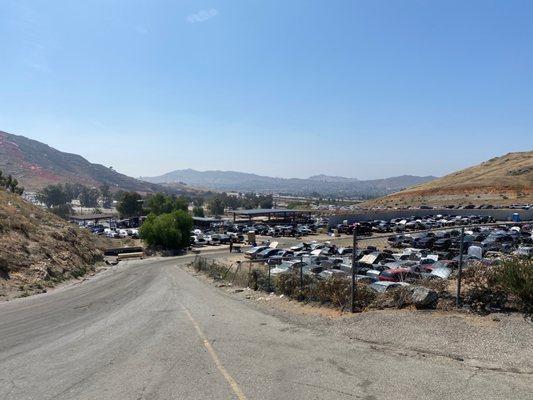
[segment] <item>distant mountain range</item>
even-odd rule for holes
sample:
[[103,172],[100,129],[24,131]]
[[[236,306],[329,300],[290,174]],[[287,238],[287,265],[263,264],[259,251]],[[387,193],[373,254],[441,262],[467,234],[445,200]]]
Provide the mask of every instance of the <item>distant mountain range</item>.
[[[50,184],[63,183],[79,183],[89,186],[97,187],[105,183],[109,185],[113,190],[120,190],[144,192],[148,193],[165,190],[170,190],[149,182],[144,182],[117,172],[111,168],[98,164],[91,163],[79,155],[62,152],[38,141],[21,136],[0,131],[0,168],[6,175],[10,174],[17,178],[27,190],[38,190]],[[179,191],[180,187],[173,187],[173,191]]]
[[362,180],[337,176],[317,175],[306,179],[294,178],[277,178],[235,171],[199,171],[190,169],[176,170],[157,177],[145,177],[139,178],[145,181],[165,185],[180,183],[191,186],[217,190],[249,192],[267,192],[302,195],[309,194],[353,196],[370,197],[375,197],[388,194],[410,186],[428,182],[436,178],[432,176],[423,177],[406,175],[390,178],[371,180]]

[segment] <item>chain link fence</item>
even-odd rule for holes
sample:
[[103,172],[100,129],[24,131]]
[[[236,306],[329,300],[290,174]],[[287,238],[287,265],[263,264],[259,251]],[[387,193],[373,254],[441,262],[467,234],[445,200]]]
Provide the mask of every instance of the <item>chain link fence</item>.
[[[500,223],[445,227],[432,229],[379,233],[368,236],[354,235],[335,238],[307,254],[280,260],[287,261],[291,268],[281,271],[277,265],[269,265],[263,260],[246,260],[227,265],[198,256],[193,264],[197,270],[205,272],[216,280],[222,280],[235,285],[284,295],[302,301],[318,302],[354,312],[370,308],[403,307],[412,305],[418,308],[435,307],[445,309],[463,306],[466,298],[466,306],[473,307],[473,297],[478,300],[477,308],[505,307],[510,297],[519,297],[517,308],[531,309],[528,298],[533,280],[523,265],[531,262],[531,255],[516,253],[520,249],[527,249],[531,244],[530,225],[518,223]],[[521,293],[510,290],[504,295],[500,284],[487,275],[488,271],[502,271],[494,265],[505,265],[508,271],[519,265],[519,276],[515,278],[514,286],[524,286]],[[344,255],[339,254],[339,247],[344,247]],[[511,265],[507,260],[520,260]]]

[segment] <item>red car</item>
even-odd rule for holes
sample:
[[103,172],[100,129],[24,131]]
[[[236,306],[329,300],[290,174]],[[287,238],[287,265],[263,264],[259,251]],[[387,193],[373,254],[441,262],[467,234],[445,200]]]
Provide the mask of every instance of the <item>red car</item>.
[[381,272],[378,278],[380,281],[401,282],[408,281],[416,278],[416,274],[412,273],[410,269],[406,268],[399,268],[393,269],[385,270]]

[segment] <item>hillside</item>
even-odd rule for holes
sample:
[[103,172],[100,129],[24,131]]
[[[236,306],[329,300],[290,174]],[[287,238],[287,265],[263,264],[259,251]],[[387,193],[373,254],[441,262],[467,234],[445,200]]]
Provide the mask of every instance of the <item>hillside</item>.
[[63,220],[51,213],[41,208],[28,203],[20,197],[0,189],[0,300],[19,295],[28,294],[41,291],[47,286],[51,286],[61,280],[82,275],[93,267],[96,262],[102,259],[102,253],[97,247],[94,236]]
[[120,190],[144,192],[160,191],[161,187],[152,183],[141,181],[117,172],[112,169],[99,164],[94,164],[79,155],[62,152],[40,142],[21,136],[0,131],[0,169],[6,174],[10,174],[17,178],[27,190],[34,191],[50,184],[63,183],[79,183],[89,186],[99,186],[106,183],[114,190]]
[[277,178],[233,171],[198,171],[190,169],[173,171],[157,177],[142,177],[141,179],[154,183],[161,184],[180,182],[188,185],[218,190],[251,192],[269,192],[299,194],[304,194],[318,193],[324,195],[365,196],[377,196],[390,193],[412,185],[430,181],[436,177],[403,176],[373,180],[361,180],[336,176],[316,175],[307,179],[291,178]]
[[494,158],[475,166],[458,171],[427,183],[415,186],[387,196],[367,202],[365,205],[369,207],[388,207],[430,205],[465,205],[470,204],[479,205],[484,204],[501,205],[533,203],[533,151],[510,153],[503,156]]

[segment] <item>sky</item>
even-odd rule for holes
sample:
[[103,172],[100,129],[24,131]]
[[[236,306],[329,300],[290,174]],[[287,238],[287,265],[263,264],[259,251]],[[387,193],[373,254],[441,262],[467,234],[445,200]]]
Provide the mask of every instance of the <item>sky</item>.
[[439,176],[512,151],[533,151],[533,1],[416,0],[321,1],[278,0],[184,1],[172,0],[0,0],[0,130],[27,136],[133,176],[152,176],[183,168],[233,170],[283,177],[305,177],[323,174],[371,179],[406,174]]

